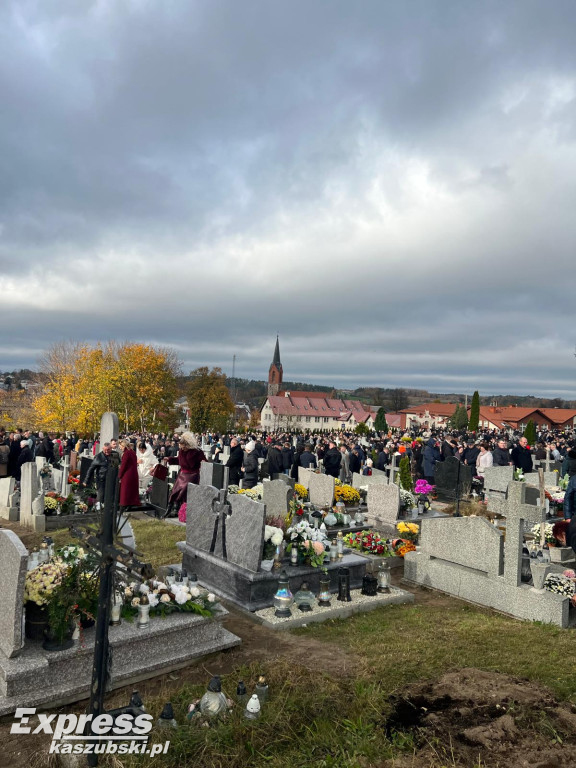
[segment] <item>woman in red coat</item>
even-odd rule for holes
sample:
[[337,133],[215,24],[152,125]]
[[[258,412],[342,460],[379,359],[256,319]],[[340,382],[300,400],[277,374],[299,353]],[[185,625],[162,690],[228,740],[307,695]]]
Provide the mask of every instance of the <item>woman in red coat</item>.
[[187,489],[189,483],[199,484],[200,468],[201,461],[206,461],[204,452],[198,448],[196,439],[191,432],[184,432],[181,437],[179,443],[179,450],[178,457],[171,457],[164,459],[168,464],[180,464],[180,470],[173,487],[169,501],[169,512],[172,513],[179,510],[181,504],[187,500]]
[[119,446],[122,453],[122,458],[118,473],[120,484],[120,492],[119,507],[125,507],[140,506],[139,485],[139,480],[137,464],[137,458],[131,443],[125,439],[119,441]]

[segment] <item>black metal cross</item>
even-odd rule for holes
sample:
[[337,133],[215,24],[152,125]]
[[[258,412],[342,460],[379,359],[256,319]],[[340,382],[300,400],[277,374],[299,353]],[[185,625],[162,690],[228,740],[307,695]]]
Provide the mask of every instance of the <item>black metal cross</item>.
[[[95,641],[90,698],[87,713],[94,717],[105,713],[104,699],[110,676],[112,661],[108,635],[111,599],[114,580],[114,571],[118,566],[144,580],[151,578],[155,573],[151,565],[140,561],[141,553],[116,540],[126,521],[120,526],[118,512],[118,468],[111,466],[107,470],[104,500],[104,509],[97,532],[88,528],[78,527],[71,530],[72,534],[83,542],[86,547],[99,558],[99,570],[100,582],[95,634]],[[98,755],[88,755],[88,764],[95,767],[98,763]]]

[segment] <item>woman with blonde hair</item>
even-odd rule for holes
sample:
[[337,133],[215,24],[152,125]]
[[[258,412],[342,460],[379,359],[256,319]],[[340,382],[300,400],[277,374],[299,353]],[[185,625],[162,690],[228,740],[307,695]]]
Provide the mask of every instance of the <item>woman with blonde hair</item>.
[[179,464],[180,468],[169,499],[168,514],[172,514],[177,513],[182,503],[186,502],[187,494],[187,487],[189,483],[198,484],[200,473],[200,464],[206,460],[204,453],[198,449],[196,438],[191,432],[187,431],[182,434],[179,443],[179,452],[177,457],[168,457],[163,460],[169,464]]
[[126,439],[119,440],[119,448],[122,454],[122,458],[118,472],[118,476],[120,483],[120,490],[119,507],[125,507],[140,506],[139,480],[136,455],[130,441]]

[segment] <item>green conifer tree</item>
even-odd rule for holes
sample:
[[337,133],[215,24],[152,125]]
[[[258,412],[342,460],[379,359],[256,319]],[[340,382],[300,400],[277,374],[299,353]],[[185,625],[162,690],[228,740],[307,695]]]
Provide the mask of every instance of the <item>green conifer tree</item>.
[[524,432],[524,436],[528,441],[528,445],[532,447],[536,442],[536,430],[534,422],[530,419],[527,424]]
[[474,432],[478,431],[479,421],[479,411],[480,407],[479,392],[475,391],[473,395],[471,403],[470,416],[468,426],[469,431]]
[[374,424],[374,429],[378,432],[388,432],[388,427],[385,415],[385,410],[383,406],[381,406],[378,411],[376,417]]
[[408,491],[413,492],[413,482],[410,469],[410,458],[406,455],[400,460],[399,467],[399,484],[401,488]]

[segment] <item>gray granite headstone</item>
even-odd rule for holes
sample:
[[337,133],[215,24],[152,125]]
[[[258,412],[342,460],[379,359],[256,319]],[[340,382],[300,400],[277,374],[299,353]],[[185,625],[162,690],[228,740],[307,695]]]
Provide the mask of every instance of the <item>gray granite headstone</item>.
[[504,494],[507,490],[509,482],[513,480],[514,471],[514,467],[510,466],[495,466],[491,467],[486,467],[484,473],[484,491],[487,492],[496,491]]
[[506,582],[515,586],[520,585],[521,581],[522,550],[524,537],[524,523],[535,524],[545,521],[545,508],[526,504],[526,483],[513,481],[508,486],[505,509],[503,513],[506,517],[506,539],[504,549],[505,554],[504,567],[504,577]]
[[388,484],[388,476],[383,472],[371,475],[362,475],[358,473],[353,473],[352,480],[352,486],[355,488],[359,488],[374,484]]
[[298,483],[300,484],[308,490],[309,490],[310,479],[315,473],[314,471],[303,467],[298,467]]
[[22,620],[25,580],[27,570],[28,552],[19,537],[10,530],[0,529],[0,583],[2,587],[0,591],[0,650],[9,658],[17,656],[23,647]]
[[206,461],[201,463],[200,468],[200,474],[199,485],[212,486],[218,489],[224,488],[225,478],[228,472],[228,468],[219,463],[214,463]]
[[113,439],[117,440],[119,435],[119,422],[117,414],[113,412],[105,412],[102,416],[100,426],[100,435],[98,451],[101,450],[104,443],[109,442]]
[[271,480],[263,483],[263,501],[266,506],[268,516],[275,516],[285,517],[288,511],[288,505],[291,498],[293,498],[293,491],[288,485],[281,480]]
[[227,561],[255,573],[259,570],[262,556],[265,521],[267,508],[265,504],[253,500],[243,495],[232,494],[227,496],[232,508],[231,515],[227,518],[226,527]]
[[[189,545],[209,553],[214,533],[215,523],[217,516],[214,510],[213,502],[218,499],[218,490],[211,486],[189,484],[187,496],[186,540]],[[221,537],[217,536],[218,545],[213,554],[222,557]]]
[[334,501],[334,494],[335,482],[332,476],[323,474],[311,473],[309,481],[309,500],[313,505],[323,507],[332,505]]
[[296,481],[295,479],[287,475],[282,473],[283,474],[274,474],[271,480],[279,480],[283,482],[293,490],[295,489],[295,485]]
[[21,494],[20,505],[20,520],[23,525],[31,525],[32,509],[32,504],[39,492],[40,487],[37,475],[37,470],[35,462],[27,462],[21,466],[21,475],[20,490]]
[[376,522],[384,526],[388,531],[395,530],[400,506],[400,494],[399,487],[394,484],[377,484],[368,485],[367,500],[367,510],[370,518],[374,518]]
[[9,501],[10,497],[14,492],[15,480],[11,477],[6,477],[4,478],[0,478],[0,507],[9,505]]
[[503,538],[501,532],[485,519],[471,516],[455,518],[447,517],[429,527],[428,521],[423,521],[422,530],[426,532],[421,538],[420,549],[426,555],[487,573],[494,576],[501,575],[503,568]]

